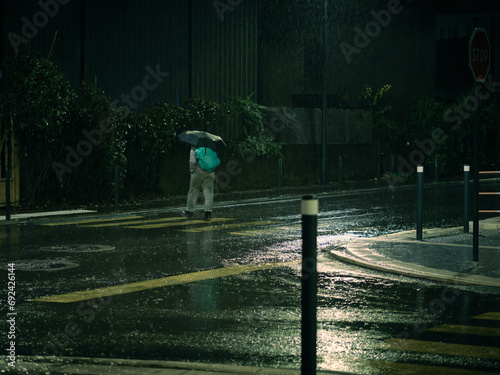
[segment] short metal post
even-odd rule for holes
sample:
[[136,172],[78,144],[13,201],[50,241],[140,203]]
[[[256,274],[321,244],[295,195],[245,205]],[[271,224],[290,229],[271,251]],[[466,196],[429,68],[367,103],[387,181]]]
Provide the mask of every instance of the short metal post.
[[119,177],[119,167],[117,166],[115,166],[115,211],[118,211],[119,193],[119,182],[120,184]]
[[423,177],[424,167],[420,165],[417,168],[417,231],[416,240],[422,240],[422,232],[423,200]]
[[278,196],[281,196],[282,192],[281,193],[282,187],[282,182],[283,166],[283,162],[282,158],[279,158],[278,178]]
[[317,364],[316,360],[317,330],[317,226],[318,204],[317,197],[312,195],[302,197],[301,207],[302,215],[302,237],[303,243],[302,266],[302,316],[301,325],[302,347],[301,355],[302,359],[301,375],[315,375]]
[[6,221],[10,221],[11,217],[11,204],[10,206],[11,200],[10,188],[11,182],[11,172],[8,168],[8,170],[6,170],[6,215]]
[[342,186],[343,170],[343,157],[341,156],[339,156],[338,175],[338,189],[341,190],[342,190]]
[[470,197],[469,193],[470,183],[470,165],[464,165],[464,233],[469,233],[469,207]]
[[[473,174],[473,250],[473,255],[472,266],[475,267],[477,266],[479,259],[479,148],[478,144],[479,134],[479,107],[474,113],[473,147],[473,166],[472,170]],[[477,92],[478,84],[476,81],[475,86],[475,92]]]
[[393,186],[394,174],[395,158],[394,154],[391,153],[390,158],[390,177],[389,175],[390,181],[390,186]]
[[438,182],[438,155],[439,154],[435,153],[435,158],[434,162],[435,161],[434,165],[435,169],[435,182]]

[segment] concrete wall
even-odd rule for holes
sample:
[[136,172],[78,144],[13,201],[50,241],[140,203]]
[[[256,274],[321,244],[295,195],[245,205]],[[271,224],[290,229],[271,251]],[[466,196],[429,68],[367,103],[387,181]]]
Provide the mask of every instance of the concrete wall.
[[[271,107],[266,110],[266,124],[265,129],[267,133],[273,136],[279,141],[285,144],[318,144],[322,142],[322,110],[318,108],[299,108]],[[326,129],[327,143],[348,144],[372,143],[372,136],[373,120],[370,112],[361,110],[327,108]]]

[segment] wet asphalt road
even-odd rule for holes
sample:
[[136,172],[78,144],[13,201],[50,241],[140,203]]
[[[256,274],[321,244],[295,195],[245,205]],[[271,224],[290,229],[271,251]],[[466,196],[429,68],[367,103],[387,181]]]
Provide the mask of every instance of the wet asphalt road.
[[[16,263],[16,355],[32,354],[204,362],[291,368],[300,368],[300,280],[301,232],[300,199],[292,198],[274,201],[224,204],[217,206],[212,223],[180,219],[180,209],[167,209],[147,212],[41,219],[24,224],[0,228],[1,263]],[[370,236],[415,228],[415,192],[412,188],[320,197],[320,212],[318,224],[319,272],[318,308],[318,368],[326,370],[378,373],[373,369],[383,362],[412,363],[492,371],[500,367],[500,358],[477,358],[456,354],[444,356],[397,350],[387,346],[391,339],[404,338],[499,347],[498,337],[434,333],[425,329],[442,324],[476,324],[472,317],[500,309],[499,291],[490,288],[449,286],[443,284],[372,271],[341,263],[330,258],[326,249],[361,236]],[[429,227],[448,227],[462,225],[461,187],[433,188],[426,190],[424,224]],[[138,291],[123,290],[101,299],[95,289],[153,280],[166,280],[171,276],[180,276],[175,284],[155,286],[153,282]],[[87,290],[86,299],[70,302],[48,302],[35,299],[47,296],[57,296]],[[230,270],[231,274],[208,278],[199,272],[219,268]],[[7,347],[7,323],[2,321],[1,346]],[[279,261],[272,268],[253,270],[248,267]],[[0,275],[4,281],[4,297],[7,291],[7,271],[3,270]],[[6,315],[6,305],[2,302],[2,316]]]

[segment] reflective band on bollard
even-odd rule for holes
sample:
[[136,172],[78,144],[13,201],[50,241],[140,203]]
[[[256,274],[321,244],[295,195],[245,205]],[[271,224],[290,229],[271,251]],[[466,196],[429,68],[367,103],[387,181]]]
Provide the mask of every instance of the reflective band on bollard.
[[303,243],[302,266],[302,318],[301,322],[302,352],[302,362],[301,371],[302,375],[316,375],[316,356],[317,334],[317,228],[318,201],[314,195],[303,197],[301,205],[302,217],[302,237]]
[[313,196],[305,196],[302,198],[301,207],[301,214],[310,216],[311,215],[317,215],[319,211],[319,207],[318,200]]

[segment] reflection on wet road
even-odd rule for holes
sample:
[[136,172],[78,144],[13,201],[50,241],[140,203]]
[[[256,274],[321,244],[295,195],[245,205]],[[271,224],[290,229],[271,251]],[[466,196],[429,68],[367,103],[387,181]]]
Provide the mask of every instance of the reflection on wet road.
[[[212,222],[180,218],[180,210],[167,209],[145,212],[41,219],[21,225],[0,228],[1,264],[18,264],[17,305],[19,326],[18,354],[35,354],[192,361],[291,368],[300,368],[300,275],[301,235],[300,198],[260,202],[223,204],[217,206]],[[377,272],[341,263],[329,257],[327,248],[342,245],[356,238],[413,229],[415,218],[414,190],[402,189],[395,192],[385,191],[320,197],[320,214],[318,218],[319,276],[318,307],[318,367],[324,369],[371,374],[388,372],[407,373],[409,368],[440,368],[451,373],[458,368],[480,371],[498,369],[498,314],[500,310],[498,291],[479,287],[461,287]],[[429,189],[427,196],[425,223],[428,227],[461,225],[460,191],[451,194],[449,189]],[[478,358],[464,354],[460,345],[490,347],[489,355]],[[4,347],[6,338],[3,334],[0,342]],[[456,327],[483,327],[476,330]]]

